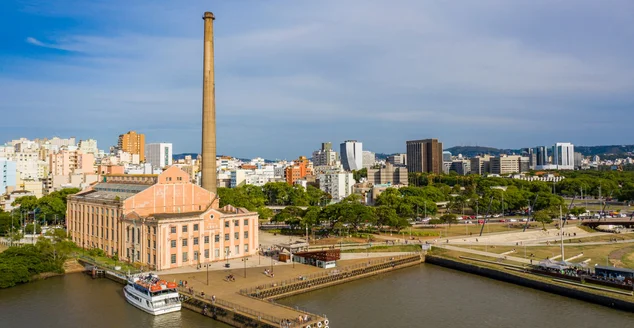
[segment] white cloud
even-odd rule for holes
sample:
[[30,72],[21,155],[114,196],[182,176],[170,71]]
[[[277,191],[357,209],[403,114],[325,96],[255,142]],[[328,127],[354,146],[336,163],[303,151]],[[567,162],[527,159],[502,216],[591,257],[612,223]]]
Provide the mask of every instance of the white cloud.
[[[506,31],[500,20],[537,21],[539,10],[523,12],[504,2],[486,2],[461,9],[456,5],[422,1],[350,1],[259,3],[247,7],[238,3],[222,4],[216,12],[215,30],[217,107],[219,119],[234,120],[244,126],[267,119],[285,118],[299,132],[309,124],[324,124],[313,134],[314,139],[330,139],[327,122],[364,120],[364,124],[347,124],[348,134],[358,139],[374,138],[367,125],[381,125],[397,140],[403,134],[417,134],[421,125],[447,126],[446,131],[437,130],[448,145],[464,136],[476,124],[481,127],[480,143],[505,146],[524,138],[556,138],[560,130],[553,122],[568,121],[586,124],[593,114],[588,108],[594,103],[618,98],[627,101],[634,90],[634,67],[630,58],[617,56],[607,48],[589,53],[545,46],[535,37],[515,31]],[[130,7],[116,16],[121,7],[100,2],[98,19],[107,31],[89,34],[84,31],[56,32],[46,36],[48,44],[30,36],[25,41],[36,46],[71,51],[73,56],[19,60],[13,69],[22,80],[0,76],[2,108],[46,108],[56,113],[52,120],[98,117],[106,124],[117,128],[125,118],[127,124],[188,125],[200,118],[202,47],[202,3],[183,8],[162,9],[151,1]],[[497,127],[521,124],[524,132],[512,138],[498,139]],[[198,136],[175,135],[188,150],[197,150]],[[579,31],[571,30],[562,42],[574,43]],[[74,17],[89,18],[81,16],[83,1],[72,8]],[[65,11],[58,9],[52,14],[63,17]],[[619,121],[632,120],[632,111]],[[537,123],[541,130],[524,128]],[[18,119],[29,116],[22,112],[15,114]],[[267,137],[275,144],[277,138],[273,134]],[[116,19],[117,26],[109,25],[109,19]],[[311,145],[298,145],[291,152]],[[85,12],[94,13],[92,6]]]

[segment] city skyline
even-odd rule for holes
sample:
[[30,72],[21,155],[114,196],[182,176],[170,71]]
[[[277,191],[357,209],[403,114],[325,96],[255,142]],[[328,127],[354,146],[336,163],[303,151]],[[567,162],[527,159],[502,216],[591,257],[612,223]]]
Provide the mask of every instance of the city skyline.
[[[393,4],[375,1],[301,3],[279,2],[273,3],[221,3],[215,6],[218,137],[218,153],[240,157],[291,158],[314,151],[322,141],[360,140],[371,150],[380,153],[405,152],[405,140],[437,138],[447,146],[473,144],[505,148],[551,144],[559,139],[577,145],[624,144],[625,138],[621,133],[585,133],[596,131],[625,131],[634,114],[632,110],[634,84],[629,77],[634,69],[626,34],[632,31],[625,14],[633,4],[622,0],[619,5],[550,3],[521,6],[485,1],[478,4],[439,4],[409,0]],[[122,6],[116,1],[92,3],[64,0],[46,8],[20,1],[1,4],[5,46],[0,52],[1,140],[55,136],[97,139],[102,149],[115,144],[118,135],[132,129],[147,135],[148,142],[172,142],[176,153],[200,152],[200,134],[202,35],[198,18],[206,8],[203,2],[184,5],[143,2]]]

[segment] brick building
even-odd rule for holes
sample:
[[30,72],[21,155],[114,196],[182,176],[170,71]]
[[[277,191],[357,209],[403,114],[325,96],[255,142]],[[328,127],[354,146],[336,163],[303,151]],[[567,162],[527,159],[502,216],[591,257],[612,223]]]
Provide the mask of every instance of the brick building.
[[71,240],[83,248],[100,248],[112,257],[116,252],[121,260],[140,263],[151,268],[159,270],[247,256],[255,254],[258,246],[258,214],[242,208],[235,208],[229,205],[219,209],[219,199],[217,195],[191,183],[189,175],[176,167],[170,167],[159,175],[129,175],[119,174],[105,175],[100,182],[68,198],[67,227]]

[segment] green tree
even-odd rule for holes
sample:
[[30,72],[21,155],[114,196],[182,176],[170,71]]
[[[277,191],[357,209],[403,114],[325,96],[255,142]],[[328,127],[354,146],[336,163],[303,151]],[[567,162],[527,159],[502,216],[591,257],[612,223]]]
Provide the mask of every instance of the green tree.
[[12,213],[8,212],[4,212],[0,210],[0,234],[5,235],[20,228],[19,219],[12,216]]
[[271,219],[274,215],[273,210],[270,209],[264,206],[257,208],[258,216],[259,214],[259,219],[263,219],[267,220]]
[[65,229],[60,228],[56,228],[54,229],[49,229],[46,233],[45,235],[51,237],[55,243],[58,243],[68,239],[67,233]]
[[303,212],[303,216],[301,222],[301,228],[303,228],[307,227],[310,229],[320,224],[320,223],[322,208],[321,208],[317,206],[310,206]]
[[296,229],[300,225],[303,213],[303,211],[301,208],[294,206],[287,206],[281,211],[274,216],[273,215],[272,221],[277,222],[283,222],[291,226],[291,229]]
[[308,185],[306,189],[307,197],[308,195],[309,205],[313,206],[317,206],[324,205],[328,202],[331,197],[326,193],[320,189],[315,187],[311,185]]
[[47,219],[50,223],[56,216],[61,219],[65,217],[66,211],[66,204],[63,202],[61,197],[56,197],[49,195],[43,197],[38,200],[38,207],[42,213],[37,216],[42,217]]
[[382,206],[375,207],[375,214],[377,219],[376,223],[378,228],[381,229],[386,226],[394,227],[398,225],[399,217],[395,209],[389,206],[384,205]]
[[38,199],[34,196],[22,196],[24,197],[20,197],[13,201],[11,205],[14,207],[18,207],[19,206],[21,211],[30,212],[34,211],[38,204]]
[[451,213],[448,213],[443,215],[439,218],[444,224],[448,224],[450,226],[457,223],[457,217],[456,215]]
[[573,207],[569,212],[570,214],[578,217],[579,216],[582,214],[586,213],[587,211],[585,207]]
[[358,182],[361,181],[362,178],[367,178],[367,168],[363,168],[359,170],[354,170],[352,171],[354,180]]
[[551,211],[547,209],[544,209],[534,212],[533,216],[535,221],[538,222],[542,223],[542,226],[544,230],[546,230],[545,225],[553,222],[552,211]]
[[[24,232],[28,234],[33,234],[34,232],[34,224],[30,223],[25,226]],[[42,229],[40,224],[37,224],[35,231],[36,234],[41,234]]]

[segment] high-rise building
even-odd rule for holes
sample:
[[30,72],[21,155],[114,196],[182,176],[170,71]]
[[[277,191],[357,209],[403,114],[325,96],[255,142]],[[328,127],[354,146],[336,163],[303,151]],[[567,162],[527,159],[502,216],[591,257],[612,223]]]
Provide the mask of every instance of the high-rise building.
[[0,195],[5,193],[7,187],[16,187],[16,178],[17,172],[16,163],[5,158],[0,158]]
[[553,149],[553,164],[557,170],[574,170],[574,145],[570,143],[556,143]]
[[92,154],[96,156],[98,153],[97,141],[94,139],[89,139],[87,140],[80,140],[78,147],[83,153],[88,154],[88,153]]
[[538,146],[540,147],[537,147],[536,156],[536,161],[535,166],[542,166],[547,165],[549,164],[548,160],[549,156],[548,155],[548,151],[547,147],[542,146]]
[[68,151],[70,150],[61,150],[57,152],[49,154],[49,170],[52,175],[68,176],[69,175],[77,170],[81,170],[81,173],[88,174],[92,174],[96,171],[94,167],[95,163],[94,154],[85,154],[78,150]]
[[370,168],[374,166],[376,162],[376,158],[375,153],[374,153],[370,151],[364,151],[362,152],[363,156],[363,168]]
[[355,140],[348,140],[340,144],[340,152],[341,160],[344,170],[349,171],[355,170],[359,170],[363,168],[363,156],[362,143]]
[[482,175],[490,172],[490,162],[491,156],[487,155],[482,155],[484,156],[477,156],[470,159],[470,172],[471,174],[475,174]]
[[145,156],[146,162],[151,164],[153,168],[162,168],[172,165],[172,143],[151,143],[146,145]]
[[139,155],[139,160],[144,163],[145,159],[145,134],[139,134],[133,130],[119,136],[118,143],[118,149],[131,154],[135,154]]
[[469,160],[455,160],[451,162],[450,170],[455,172],[460,175],[466,175],[470,173],[471,171],[471,161]]
[[442,143],[437,140],[439,139],[425,139],[423,140],[412,140],[406,142],[407,154],[407,166],[409,172],[423,172],[439,174],[443,173],[443,156]]
[[528,170],[528,164],[529,160],[528,157],[524,157],[516,155],[501,155],[503,156],[495,157],[491,158],[490,163],[490,172],[493,174],[504,174],[519,173],[524,172]]
[[321,190],[327,193],[332,196],[332,202],[338,202],[351,194],[355,183],[352,173],[348,172],[334,172],[332,173],[325,173],[319,175],[319,185]]
[[390,184],[393,185],[408,185],[408,173],[406,168],[402,166],[398,167],[394,166],[388,162],[384,167],[376,169],[370,168],[368,169],[367,176],[368,182],[374,185]]
[[297,160],[294,161],[293,165],[289,166],[285,168],[285,176],[286,182],[290,185],[292,185],[298,180],[305,178],[309,172],[309,163],[308,159],[304,156],[300,156]]
[[452,153],[448,151],[443,151],[442,153],[442,157],[444,162],[452,162]]
[[387,162],[395,166],[406,166],[407,164],[407,155],[405,154],[395,154],[388,156],[388,157],[386,161]]
[[338,157],[337,152],[333,151],[331,142],[322,143],[321,149],[313,152],[313,156],[312,159],[314,166],[333,166],[337,165]]
[[575,152],[574,155],[574,163],[575,169],[581,169],[583,165],[584,155],[578,152]]

